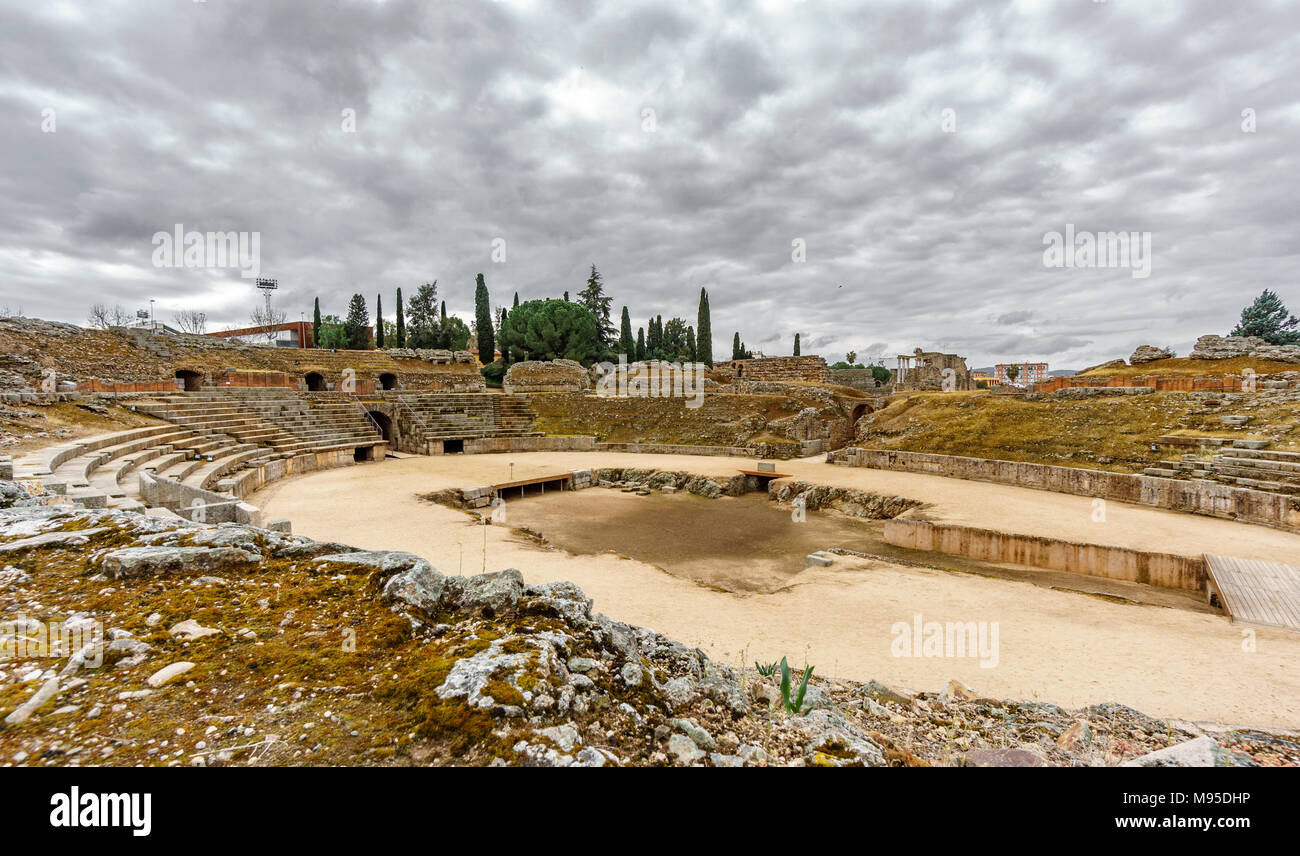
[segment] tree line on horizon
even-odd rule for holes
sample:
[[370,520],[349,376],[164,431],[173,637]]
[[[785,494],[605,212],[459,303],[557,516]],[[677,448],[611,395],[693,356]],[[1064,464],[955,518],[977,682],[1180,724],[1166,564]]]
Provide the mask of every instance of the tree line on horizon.
[[[319,296],[314,300],[313,347],[338,349],[407,348],[463,350],[473,338],[488,381],[499,381],[511,363],[526,360],[570,359],[588,366],[601,361],[616,362],[621,354],[629,361],[658,360],[714,364],[709,297],[706,289],[701,287],[694,325],[681,317],[653,316],[633,334],[629,307],[623,305],[617,327],[612,320],[613,299],[606,292],[601,274],[593,263],[585,285],[572,300],[567,290],[562,297],[521,301],[516,291],[512,305],[492,309],[489,291],[481,273],[476,276],[474,317],[470,325],[446,311],[446,301],[438,301],[437,280],[422,284],[404,304],[400,287],[396,292],[396,317],[384,318],[381,293],[376,296],[373,335],[370,330],[370,310],[362,294],[353,294],[344,317],[321,313]],[[732,359],[752,358],[736,331],[733,341]]]

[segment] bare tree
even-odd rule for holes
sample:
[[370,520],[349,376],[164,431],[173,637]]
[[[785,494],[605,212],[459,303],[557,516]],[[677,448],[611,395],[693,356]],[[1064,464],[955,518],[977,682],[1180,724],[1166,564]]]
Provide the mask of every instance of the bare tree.
[[102,303],[95,303],[90,309],[88,317],[88,323],[91,327],[101,329],[108,329],[112,327],[126,326],[132,321],[131,317],[121,305],[108,306]]
[[184,310],[176,313],[173,317],[177,326],[182,332],[201,336],[206,330],[206,313],[198,310]]
[[106,304],[100,303],[95,303],[90,308],[87,319],[88,325],[93,328],[101,329],[105,329],[109,326],[108,319],[110,311]]
[[275,327],[285,322],[287,315],[285,311],[272,308],[269,304],[261,306],[255,306],[250,315],[252,326],[261,330],[262,334],[266,336],[268,345],[274,346],[277,334]]

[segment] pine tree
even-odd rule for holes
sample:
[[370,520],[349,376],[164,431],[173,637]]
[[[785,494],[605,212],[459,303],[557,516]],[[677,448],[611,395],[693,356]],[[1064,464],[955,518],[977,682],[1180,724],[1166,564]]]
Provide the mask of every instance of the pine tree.
[[623,306],[621,315],[620,334],[618,344],[618,349],[619,353],[625,355],[630,359],[634,359],[634,355],[635,344],[632,335],[629,312],[627,307]]
[[344,322],[344,332],[347,349],[360,350],[368,349],[370,344],[368,331],[369,323],[368,310],[363,296],[359,294],[354,294],[351,299],[347,316]]
[[320,309],[319,297],[316,297],[314,303],[314,312],[312,334],[312,348],[319,347],[319,344],[322,327],[322,321]]
[[795,333],[793,356],[797,357],[800,356],[800,333]]
[[377,296],[375,331],[375,344],[377,349],[383,349],[385,345],[382,311],[382,294]]
[[396,294],[397,305],[396,324],[396,340],[394,346],[398,348],[404,348],[406,345],[406,334],[404,316],[404,312],[401,288],[399,287]]
[[489,294],[482,274],[477,274],[475,296],[475,326],[477,334],[476,342],[478,350],[479,360],[485,365],[493,362],[495,358],[495,339],[490,304]]
[[1229,335],[1234,336],[1254,336],[1262,338],[1271,345],[1283,345],[1300,343],[1300,332],[1295,329],[1300,320],[1289,312],[1275,292],[1266,289],[1250,305],[1242,310],[1239,322]]
[[709,369],[713,367],[711,325],[709,301],[707,291],[701,287],[699,307],[697,321],[698,330],[697,339],[697,361],[704,363]]
[[590,311],[596,319],[599,332],[603,342],[607,345],[612,345],[614,341],[615,329],[610,319],[612,298],[605,295],[601,276],[593,263],[586,287],[578,294],[578,302]]
[[635,355],[635,361],[641,362],[647,358],[645,328],[638,328]]

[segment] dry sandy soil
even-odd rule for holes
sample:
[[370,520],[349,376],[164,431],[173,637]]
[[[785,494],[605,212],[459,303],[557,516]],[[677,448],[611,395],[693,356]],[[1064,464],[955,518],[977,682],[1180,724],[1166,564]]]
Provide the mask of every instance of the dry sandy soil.
[[[1019,582],[855,559],[838,560],[831,568],[777,571],[759,562],[754,591],[737,584],[734,563],[718,574],[703,555],[693,573],[675,575],[647,562],[608,554],[572,554],[513,533],[508,526],[476,526],[466,514],[420,500],[419,496],[443,487],[488,485],[514,479],[605,466],[673,469],[728,476],[749,462],[738,459],[597,453],[515,453],[504,455],[417,457],[328,471],[281,482],[250,498],[269,518],[290,517],[297,533],[374,549],[403,549],[426,557],[447,574],[518,567],[530,583],[570,579],[595,599],[596,608],[615,618],[653,628],[732,664],[789,657],[794,664],[813,663],[820,674],[936,690],[955,677],[990,696],[1048,701],[1071,707],[1112,700],[1154,715],[1236,725],[1300,728],[1300,634],[1235,626],[1221,616],[1171,608],[1121,603]],[[931,518],[1018,532],[1190,554],[1212,551],[1252,558],[1282,560],[1300,555],[1300,536],[1260,527],[1109,502],[1106,523],[1092,523],[1091,499],[931,476],[839,467],[807,460],[778,464],[779,470],[811,481],[901,495],[926,501]],[[918,613],[925,621],[998,623],[997,663],[985,668],[979,658],[894,656],[895,624],[911,624]],[[615,542],[614,513],[587,521]],[[663,539],[690,537],[665,526]]]

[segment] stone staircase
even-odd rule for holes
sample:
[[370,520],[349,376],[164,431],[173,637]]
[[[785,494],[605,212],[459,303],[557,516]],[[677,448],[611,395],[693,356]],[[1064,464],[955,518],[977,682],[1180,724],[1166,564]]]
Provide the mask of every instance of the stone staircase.
[[256,389],[220,390],[170,395],[137,405],[137,409],[184,426],[222,433],[246,442],[264,446],[286,455],[373,445],[382,441],[382,436],[355,399],[344,393],[299,393],[289,389],[260,388]]
[[145,472],[203,490],[227,494],[242,475],[279,460],[317,453],[371,453],[384,439],[356,400],[345,394],[325,393],[302,396],[291,390],[243,389],[170,394],[134,404],[135,409],[166,421],[160,425],[107,434],[49,448],[15,459],[13,465],[15,478],[23,480],[50,502],[68,502],[85,506],[146,510],[137,476]]
[[235,468],[252,460],[251,452],[266,453],[266,449],[219,433],[166,424],[97,436],[69,444],[51,447],[14,459],[14,476],[55,502],[61,501],[93,508],[113,507],[145,511],[139,496],[137,474],[144,472],[156,473],[200,486],[217,470]]
[[1300,495],[1300,452],[1277,451],[1257,447],[1264,444],[1258,441],[1247,441],[1250,446],[1223,445],[1208,460],[1199,454],[1184,454],[1179,460],[1164,462],[1163,466],[1145,468],[1144,474],[1164,477],[1202,479],[1261,491],[1291,495]]
[[536,436],[533,427],[536,416],[524,396],[466,393],[402,393],[399,398],[417,416],[426,440],[457,439],[491,437]]
[[[279,476],[286,466],[336,466],[340,460],[369,460],[385,442],[381,431],[358,399],[345,392],[300,393],[291,389],[257,388],[162,394],[133,404],[136,410],[164,420],[162,424],[103,435],[40,450],[13,460],[14,477],[26,481],[50,502],[68,502],[86,506],[146,510],[137,476],[146,472],[197,489],[236,496],[246,495],[248,485]],[[383,396],[382,401],[398,397],[417,416],[429,440],[537,436],[532,430],[535,418],[525,397],[475,393],[402,393]],[[318,463],[298,457],[318,454]]]

